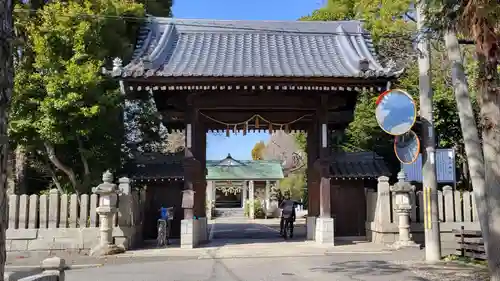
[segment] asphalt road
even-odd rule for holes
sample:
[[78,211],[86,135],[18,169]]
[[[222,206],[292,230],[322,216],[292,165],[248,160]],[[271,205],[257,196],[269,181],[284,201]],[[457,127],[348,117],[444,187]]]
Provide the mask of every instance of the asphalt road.
[[98,281],[156,281],[160,280],[183,281],[216,281],[220,280],[229,281],[284,281],[299,280],[330,281],[336,280],[343,281],[403,281],[425,281],[430,279],[421,278],[396,261],[391,261],[391,255],[382,255],[378,256],[363,254],[355,255],[337,255],[317,257],[303,257],[269,258],[262,257],[246,258],[218,259],[174,260],[111,265],[95,268],[72,270],[66,272],[66,280],[77,281],[87,281],[91,275],[93,280]]

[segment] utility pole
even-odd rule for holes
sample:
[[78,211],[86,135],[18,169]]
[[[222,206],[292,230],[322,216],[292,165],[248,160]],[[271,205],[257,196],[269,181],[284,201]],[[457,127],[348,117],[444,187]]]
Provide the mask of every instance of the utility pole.
[[417,20],[418,42],[417,46],[419,54],[418,60],[419,72],[420,114],[422,125],[422,140],[423,146],[422,161],[423,165],[422,172],[423,179],[424,209],[425,245],[426,261],[439,261],[441,258],[441,251],[440,230],[438,208],[438,200],[437,179],[435,163],[435,138],[433,120],[433,94],[431,82],[431,63],[429,38],[427,30],[424,26],[425,20],[426,0],[417,0]]

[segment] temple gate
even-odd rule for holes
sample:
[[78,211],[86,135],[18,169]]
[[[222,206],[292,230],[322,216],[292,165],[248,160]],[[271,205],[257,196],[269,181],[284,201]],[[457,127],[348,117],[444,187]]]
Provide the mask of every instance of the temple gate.
[[181,225],[181,246],[192,247],[206,241],[206,132],[211,131],[238,131],[244,134],[249,131],[260,130],[274,131],[281,130],[289,131],[298,130],[307,132],[307,185],[309,198],[308,231],[319,243],[333,243],[334,233],[331,203],[330,162],[331,158],[330,135],[342,133],[352,119],[358,93],[385,90],[390,82],[396,79],[402,73],[392,68],[383,67],[377,59],[369,34],[362,29],[362,23],[357,21],[322,22],[270,21],[240,21],[194,20],[151,17],[141,29],[133,57],[127,65],[122,67],[120,60],[116,60],[111,74],[120,80],[122,91],[127,95],[153,94],[158,111],[162,114],[164,126],[172,130],[184,130],[186,135],[186,148],[183,162],[184,186],[182,199],[183,217]]

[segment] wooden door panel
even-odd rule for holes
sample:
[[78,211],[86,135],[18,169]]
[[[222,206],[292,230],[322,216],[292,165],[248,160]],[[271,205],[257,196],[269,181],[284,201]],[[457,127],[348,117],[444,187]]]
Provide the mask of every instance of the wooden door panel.
[[335,236],[365,236],[366,206],[366,202],[364,189],[362,185],[358,186],[353,184],[345,185],[332,185],[331,194],[331,206],[332,214],[335,218]]

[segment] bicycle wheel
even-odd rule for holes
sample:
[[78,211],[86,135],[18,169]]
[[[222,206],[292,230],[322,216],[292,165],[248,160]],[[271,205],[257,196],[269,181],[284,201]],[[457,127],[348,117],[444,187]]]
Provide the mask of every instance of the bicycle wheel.
[[157,242],[157,246],[159,247],[163,247],[165,244],[165,239],[166,233],[165,228],[165,224],[160,221],[159,223],[158,221],[158,225]]

